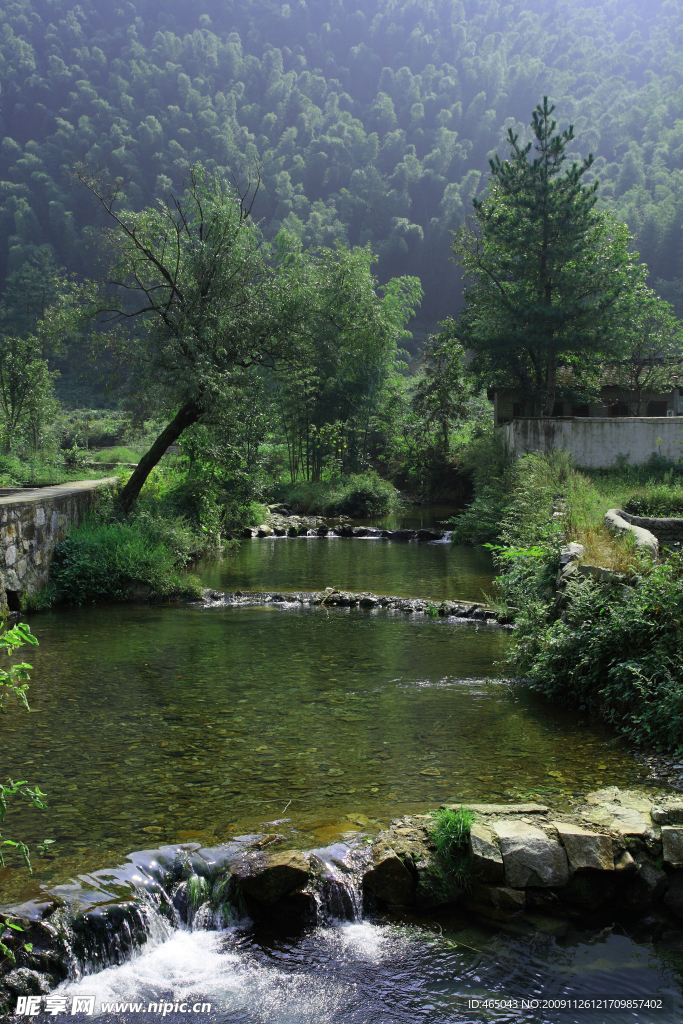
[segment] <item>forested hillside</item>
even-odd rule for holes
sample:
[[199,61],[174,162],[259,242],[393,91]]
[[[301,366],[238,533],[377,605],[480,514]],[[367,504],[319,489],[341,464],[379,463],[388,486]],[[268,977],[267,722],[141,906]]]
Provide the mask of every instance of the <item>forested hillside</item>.
[[683,253],[679,242],[683,212],[683,9],[679,2],[609,3],[472,0],[370,0],[357,10],[357,0],[294,0],[290,3],[238,0],[138,0],[111,4],[65,0],[15,0],[0,9],[1,35],[0,282],[24,261],[33,246],[50,243],[62,265],[81,274],[93,271],[95,208],[68,173],[74,160],[102,166],[125,179],[129,201],[137,208],[181,180],[195,161],[244,181],[258,164],[263,181],[255,210],[270,237],[284,224],[308,243],[370,243],[379,256],[381,280],[405,273],[421,277],[426,293],[421,314],[425,327],[460,308],[459,272],[449,260],[450,233],[470,211],[472,195],[485,186],[490,152],[502,150],[509,125],[526,137],[529,112],[545,92],[556,101],[561,124],[574,121],[582,155],[594,151],[602,196],[632,228],[654,284],[682,310]]

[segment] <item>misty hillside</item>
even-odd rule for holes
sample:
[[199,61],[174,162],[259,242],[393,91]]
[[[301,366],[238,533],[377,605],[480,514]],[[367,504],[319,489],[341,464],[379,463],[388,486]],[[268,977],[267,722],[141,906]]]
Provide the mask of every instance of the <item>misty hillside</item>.
[[674,2],[592,4],[579,0],[555,3],[439,0],[373,0],[359,8],[357,0],[294,0],[290,3],[154,0],[114,3],[62,0],[19,0],[3,5],[1,34],[0,283],[37,245],[50,244],[60,262],[79,274],[94,272],[98,211],[68,174],[75,160],[101,166],[126,180],[129,200],[135,207],[179,183],[196,160],[244,182],[258,165],[262,179],[256,213],[269,237],[284,225],[310,243],[371,244],[379,257],[380,278],[406,273],[420,276],[427,293],[420,317],[426,327],[459,308],[461,291],[457,270],[449,260],[450,233],[470,211],[472,196],[485,185],[489,155],[506,151],[504,139],[510,125],[524,135],[531,110],[545,92],[556,101],[561,124],[575,123],[580,154],[595,153],[602,198],[632,227],[653,284],[683,312],[681,230],[683,211],[683,6]]

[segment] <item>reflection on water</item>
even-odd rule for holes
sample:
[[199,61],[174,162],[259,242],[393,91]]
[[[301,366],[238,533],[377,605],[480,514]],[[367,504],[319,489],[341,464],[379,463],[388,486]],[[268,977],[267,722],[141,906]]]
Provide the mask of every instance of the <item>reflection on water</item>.
[[[420,597],[441,600],[482,601],[494,591],[491,555],[482,549],[456,547],[447,542],[396,542],[379,539],[320,538],[316,537],[284,538],[247,540],[219,561],[202,563],[201,574],[207,586],[230,591],[275,589],[289,591],[321,590],[328,586],[359,592],[366,591],[403,597]],[[406,522],[403,516],[396,528]]]
[[[412,810],[424,810],[446,800],[496,800],[532,797],[566,803],[574,794],[609,784],[630,785],[641,773],[631,755],[588,727],[575,715],[554,711],[522,690],[483,679],[504,654],[510,634],[487,627],[459,626],[421,616],[342,610],[260,607],[217,609],[117,606],[49,613],[32,621],[42,645],[32,653],[31,715],[14,705],[2,721],[6,773],[38,783],[50,796],[48,813],[13,810],[12,828],[32,843],[52,837],[56,860],[37,860],[36,881],[63,877],[66,871],[103,866],[132,848],[198,837],[204,843],[276,818],[291,819],[277,829],[299,846],[319,845],[343,831]],[[18,869],[5,881],[4,894],[27,881]]]
[[[232,1024],[452,1024],[471,1022],[592,1022],[596,1024],[625,1024],[631,1022],[679,1024],[682,1007],[677,973],[646,946],[609,928],[585,932],[545,919],[545,933],[519,921],[514,935],[500,933],[451,917],[430,928],[364,921],[322,928],[293,940],[239,928],[223,933],[177,931],[167,943],[147,950],[137,960],[59,988],[64,995],[96,994],[97,1004],[127,1001],[212,1002],[210,1020]],[[522,999],[656,996],[663,997],[669,1010],[657,1014],[616,1011],[564,1013],[521,1010]],[[488,998],[517,1002],[517,1008],[493,1011],[477,1008],[473,1001]],[[207,1021],[207,1015],[170,1013],[165,1020]],[[107,1014],[100,1021],[115,1021],[117,1017]]]

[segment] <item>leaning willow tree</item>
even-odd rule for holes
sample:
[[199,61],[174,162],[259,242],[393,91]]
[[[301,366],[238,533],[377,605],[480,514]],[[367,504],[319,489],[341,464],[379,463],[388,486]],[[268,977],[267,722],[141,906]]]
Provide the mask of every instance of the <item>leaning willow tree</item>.
[[258,184],[242,192],[198,166],[192,169],[182,196],[171,195],[139,212],[128,211],[122,190],[81,169],[78,176],[102,206],[110,221],[104,232],[114,266],[106,299],[97,311],[109,328],[101,337],[138,392],[154,397],[154,405],[167,411],[169,420],[123,488],[119,499],[124,511],[130,511],[151,471],[167,449],[188,427],[212,416],[229,398],[245,368],[305,365],[317,340],[324,337],[328,344],[354,348],[374,338],[378,345],[400,336],[416,302],[420,284],[411,280],[396,302],[396,289],[383,299],[377,292],[368,251],[340,246],[304,251],[297,237],[281,232],[272,244],[265,240],[249,216]]

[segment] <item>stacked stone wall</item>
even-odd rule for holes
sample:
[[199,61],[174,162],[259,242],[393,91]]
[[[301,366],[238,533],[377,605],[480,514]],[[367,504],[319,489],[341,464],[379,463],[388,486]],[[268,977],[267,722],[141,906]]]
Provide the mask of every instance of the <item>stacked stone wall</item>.
[[645,529],[654,534],[660,544],[668,546],[683,543],[683,518],[659,518],[631,515],[619,509],[619,515],[631,525]]
[[57,545],[68,533],[71,527],[81,522],[96,502],[103,489],[113,487],[115,479],[95,481],[83,481],[8,495],[0,498],[0,616],[19,610],[24,599],[37,593],[47,582],[49,565]]

